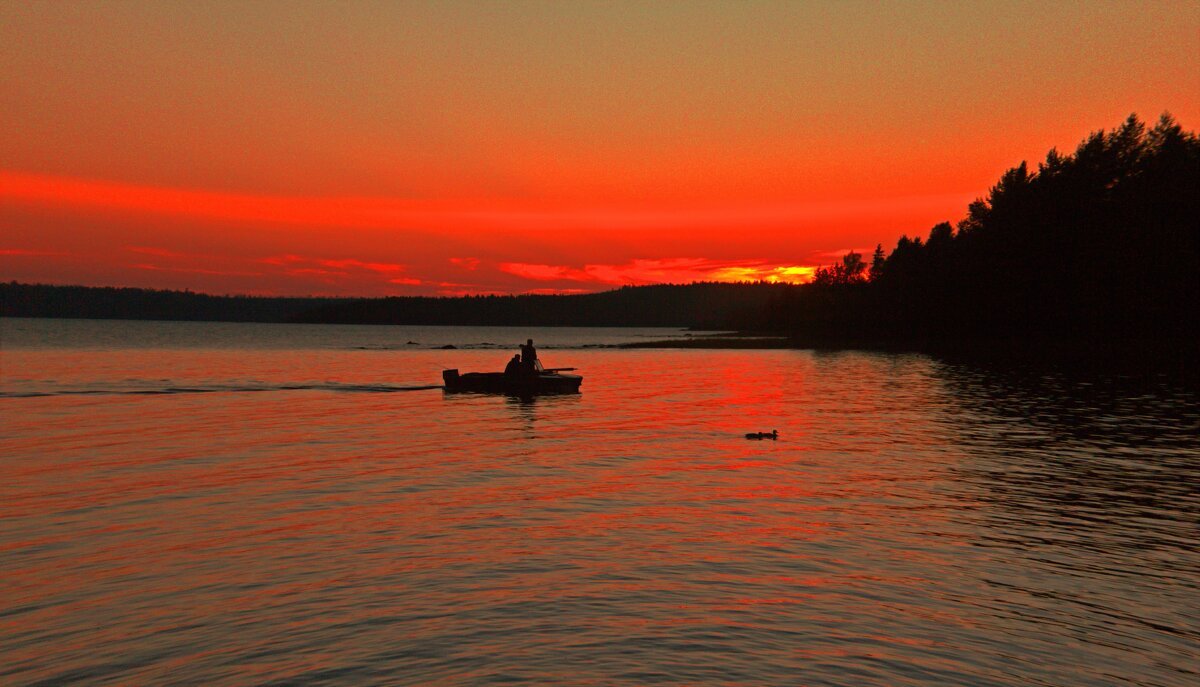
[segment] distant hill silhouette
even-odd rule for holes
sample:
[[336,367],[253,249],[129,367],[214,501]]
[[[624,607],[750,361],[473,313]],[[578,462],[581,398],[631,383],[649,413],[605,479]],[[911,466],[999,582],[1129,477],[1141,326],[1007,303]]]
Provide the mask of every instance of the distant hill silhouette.
[[886,346],[945,341],[1047,340],[1102,341],[1167,338],[1195,340],[1200,333],[1200,140],[1165,114],[1151,130],[1134,115],[1114,130],[1094,132],[1070,155],[1051,150],[1032,172],[1024,162],[1004,173],[987,195],[971,204],[963,221],[934,225],[927,239],[902,237],[889,255],[878,245],[869,263],[858,253],[847,254],[839,264],[819,269],[811,285],[705,283],[628,287],[595,294],[552,296],[401,297],[360,299],[212,296],[188,292],[0,283],[0,315],[13,316],[329,323],[567,326],[664,326],[771,331],[786,334],[797,344]]
[[785,287],[773,284],[694,283],[687,285],[630,286],[598,293],[573,295],[550,295],[474,296],[451,298],[397,297],[327,304],[301,314],[292,321],[311,322],[560,326],[660,326],[739,329],[760,326],[769,301]]
[[781,285],[708,283],[630,287],[592,294],[441,297],[335,298],[284,298],[241,296],[214,296],[184,291],[26,284],[0,282],[0,315],[15,317],[65,317],[111,319],[138,319],[316,323],[553,326],[667,326],[709,328],[748,328],[760,325],[767,307],[786,287]]
[[225,321],[260,322],[286,322],[315,307],[334,305],[343,299],[236,296],[215,296],[187,291],[161,290],[134,288],[63,286],[9,282],[0,284],[0,316],[68,318]]

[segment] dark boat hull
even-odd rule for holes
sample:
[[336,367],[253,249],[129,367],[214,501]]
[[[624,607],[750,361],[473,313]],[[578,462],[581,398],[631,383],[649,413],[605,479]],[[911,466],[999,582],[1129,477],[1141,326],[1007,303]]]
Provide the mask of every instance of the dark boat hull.
[[578,393],[582,382],[582,376],[552,372],[544,372],[534,376],[512,376],[501,373],[471,373],[459,374],[457,369],[443,370],[443,378],[446,392],[457,392],[499,393],[513,395],[528,396],[533,395]]

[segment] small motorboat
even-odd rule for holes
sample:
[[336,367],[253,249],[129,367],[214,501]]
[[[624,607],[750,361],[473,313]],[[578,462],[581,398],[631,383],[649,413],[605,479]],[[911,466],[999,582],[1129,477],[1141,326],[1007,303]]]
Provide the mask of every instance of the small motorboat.
[[457,369],[447,369],[442,372],[446,392],[465,392],[498,393],[523,396],[578,393],[583,378],[579,375],[563,373],[576,368],[554,368],[541,370],[534,374],[513,375],[500,372],[492,372],[486,373],[472,372],[460,374]]

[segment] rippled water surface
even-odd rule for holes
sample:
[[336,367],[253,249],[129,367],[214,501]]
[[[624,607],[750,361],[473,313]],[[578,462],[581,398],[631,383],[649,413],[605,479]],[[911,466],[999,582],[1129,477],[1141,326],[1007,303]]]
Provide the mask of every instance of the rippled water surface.
[[[636,330],[355,327],[7,320],[0,327],[0,684],[358,684],[1195,685],[1200,667],[1200,407],[1194,383],[1165,374],[1078,370],[1051,364],[983,364],[908,354],[766,350],[622,350],[600,346],[683,333]],[[437,388],[441,369],[497,370],[526,335],[540,341],[545,364],[580,368],[582,394],[531,399],[447,394]],[[747,441],[745,432],[774,429],[779,440]]]

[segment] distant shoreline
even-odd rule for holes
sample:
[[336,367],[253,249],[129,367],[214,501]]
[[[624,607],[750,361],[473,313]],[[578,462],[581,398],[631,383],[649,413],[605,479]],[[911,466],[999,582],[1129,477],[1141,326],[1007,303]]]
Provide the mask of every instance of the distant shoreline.
[[189,292],[117,287],[69,286],[0,282],[0,316],[183,321],[268,322],[321,324],[516,326],[650,327],[689,328],[712,332],[753,328],[770,305],[795,287],[786,284],[752,283],[735,284],[721,283],[665,284],[622,288],[587,294],[436,297],[316,298],[296,297],[220,296]]
[[793,339],[782,336],[723,334],[715,335],[691,336],[679,339],[632,342],[618,345],[617,348],[682,348],[705,349],[782,349],[795,348]]
[[991,357],[1007,359],[1036,359],[1102,362],[1157,363],[1186,366],[1200,354],[1200,342],[1187,336],[1146,338],[1136,337],[1097,340],[1093,337],[1032,336],[1020,337],[988,337],[918,336],[903,337],[819,335],[809,334],[784,335],[761,332],[746,332],[696,336],[679,339],[632,342],[618,345],[621,349],[726,349],[860,351],[933,354],[950,357]]

